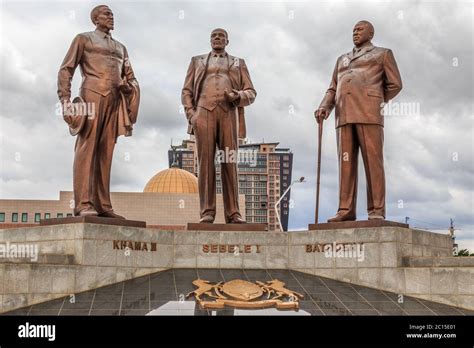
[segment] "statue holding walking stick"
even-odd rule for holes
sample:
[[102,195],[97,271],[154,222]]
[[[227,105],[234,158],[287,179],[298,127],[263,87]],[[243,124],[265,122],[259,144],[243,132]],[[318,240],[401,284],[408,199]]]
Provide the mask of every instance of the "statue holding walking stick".
[[[317,201],[319,194],[320,153],[321,149],[322,125],[323,121],[327,118],[335,107],[336,128],[339,164],[339,207],[336,215],[327,222],[339,222],[356,220],[358,154],[360,150],[363,159],[367,182],[367,207],[369,220],[384,220],[386,215],[385,206],[385,178],[383,160],[383,126],[384,122],[382,112],[383,103],[387,102],[396,96],[402,88],[401,77],[393,54],[390,49],[375,47],[371,42],[374,35],[374,29],[371,23],[367,21],[359,21],[353,29],[353,41],[355,46],[352,51],[339,57],[334,70],[331,83],[320,105],[314,114],[319,126],[318,173]],[[316,202],[316,224],[318,218],[319,202]]]

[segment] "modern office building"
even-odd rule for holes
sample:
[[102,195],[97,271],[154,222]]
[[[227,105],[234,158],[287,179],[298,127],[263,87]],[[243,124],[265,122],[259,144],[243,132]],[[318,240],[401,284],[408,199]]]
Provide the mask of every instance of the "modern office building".
[[[278,148],[279,142],[267,143],[249,143],[241,142],[238,157],[239,193],[245,195],[245,214],[247,222],[258,223],[268,223],[269,230],[280,230],[274,208],[275,204],[291,184],[293,155],[289,148]],[[168,151],[169,165],[174,165],[198,176],[197,157],[195,142],[192,138],[183,141],[181,145],[174,146]],[[290,205],[290,193],[289,191],[281,201],[279,211],[283,230],[287,232],[288,228]],[[216,158],[217,178],[217,193],[222,193],[222,186],[220,178],[220,167]]]

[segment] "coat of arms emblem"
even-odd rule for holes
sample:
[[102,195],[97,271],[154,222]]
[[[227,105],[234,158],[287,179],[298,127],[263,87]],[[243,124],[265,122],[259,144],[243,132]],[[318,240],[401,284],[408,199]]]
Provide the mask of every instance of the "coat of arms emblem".
[[192,282],[198,288],[190,293],[186,297],[194,296],[201,308],[206,309],[218,309],[226,306],[238,308],[262,308],[275,307],[278,309],[299,309],[299,300],[304,298],[303,294],[285,288],[285,283],[276,279],[269,281],[265,283],[258,281],[254,283],[239,279],[232,280],[224,283],[220,282],[214,285],[205,280],[199,279]]

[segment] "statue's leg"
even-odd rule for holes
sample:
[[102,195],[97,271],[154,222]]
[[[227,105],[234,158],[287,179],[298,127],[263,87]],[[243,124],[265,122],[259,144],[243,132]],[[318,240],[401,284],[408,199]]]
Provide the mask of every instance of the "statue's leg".
[[367,182],[367,208],[369,216],[377,215],[378,216],[385,217],[385,179],[383,159],[383,126],[373,124],[359,124],[357,127],[357,132],[364,164]]
[[228,111],[224,111],[222,108],[218,107],[217,124],[218,122],[218,139],[217,141],[219,149],[226,153],[225,159],[221,165],[221,175],[225,217],[227,222],[233,215],[237,214],[240,216],[238,200],[238,175],[237,171],[238,151],[237,122],[237,113],[235,108],[232,108]]
[[94,180],[93,184],[94,188],[94,206],[99,214],[113,211],[110,196],[110,180],[113,155],[116,139],[118,119],[119,94],[114,91],[101,99],[102,106],[97,125],[97,148],[95,158]]
[[101,106],[100,95],[89,90],[81,89],[81,96],[86,103],[92,103],[89,105],[94,105],[95,117],[88,118],[81,132],[77,135],[73,168],[73,182],[75,206],[74,209],[74,215],[79,215],[81,211],[85,210],[94,209],[93,198],[93,189],[92,185],[94,172],[94,155],[96,150],[97,140],[97,126],[99,119],[98,115],[100,112]]
[[356,219],[357,189],[358,167],[358,160],[359,146],[354,124],[347,124],[336,129],[338,146],[339,170],[339,205],[338,214],[342,214],[345,216],[350,216]]
[[216,128],[215,113],[216,109],[209,111],[201,107],[197,107],[195,119],[193,121],[193,125],[195,136],[198,155],[198,180],[201,216],[209,215],[215,217],[216,209],[216,178],[214,161],[215,157],[216,141]]

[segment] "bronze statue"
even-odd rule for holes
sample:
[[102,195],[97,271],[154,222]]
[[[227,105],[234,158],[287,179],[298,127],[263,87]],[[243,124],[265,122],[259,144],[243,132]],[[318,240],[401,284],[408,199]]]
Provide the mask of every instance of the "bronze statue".
[[[243,107],[251,104],[255,100],[256,94],[246,65],[243,59],[229,55],[225,49],[229,42],[227,32],[221,28],[212,30],[210,40],[212,49],[210,53],[193,57],[189,66],[182,91],[182,102],[188,122],[188,133],[195,135],[198,155],[198,179],[200,202],[201,223],[214,223],[216,208],[216,179],[215,166],[216,144],[221,151],[237,153],[238,149],[238,138],[244,138],[246,133]],[[234,161],[225,161],[221,165],[221,172],[225,217],[227,223],[246,223],[239,212],[238,196],[237,155]]]
[[[114,146],[119,135],[130,136],[137,117],[139,101],[139,86],[130,63],[127,51],[124,45],[111,37],[111,32],[114,28],[114,15],[107,5],[100,5],[91,10],[91,19],[96,27],[95,31],[78,34],[74,39],[65,57],[58,74],[58,95],[63,107],[63,117],[70,127],[73,135],[77,133],[73,171],[74,201],[75,199],[74,216],[97,216],[125,219],[114,213],[110,198],[110,175]],[[78,64],[81,69],[82,79],[80,97],[84,103],[92,105],[88,110],[94,110],[93,114],[81,115],[88,118],[85,122],[76,122],[78,116],[74,118],[67,112],[71,107],[71,81]]]
[[367,21],[359,21],[353,29],[353,41],[355,46],[352,51],[339,57],[334,70],[331,83],[319,107],[314,113],[318,124],[327,118],[335,106],[335,112],[339,165],[339,207],[336,215],[327,221],[334,222],[356,220],[357,176],[358,155],[360,149],[364,164],[367,182],[367,199],[368,219],[385,219],[385,179],[383,161],[383,124],[382,105],[396,96],[402,88],[402,81],[392,50],[373,46],[371,42],[374,35],[374,29],[371,23]]

